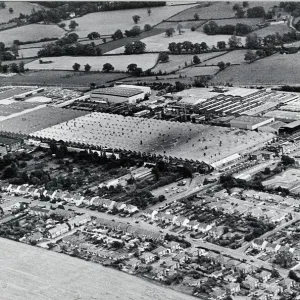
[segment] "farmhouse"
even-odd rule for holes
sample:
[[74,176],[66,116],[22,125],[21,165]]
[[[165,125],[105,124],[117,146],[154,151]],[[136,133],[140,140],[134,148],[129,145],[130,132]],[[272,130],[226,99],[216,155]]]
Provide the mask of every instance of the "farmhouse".
[[134,88],[114,87],[110,87],[112,88],[106,88],[93,90],[91,93],[91,101],[99,101],[97,100],[105,101],[108,103],[114,104],[119,103],[126,103],[133,104],[137,102],[139,100],[143,100],[145,95],[143,90]]
[[274,122],[274,118],[272,117],[260,117],[244,116],[240,116],[230,121],[231,128],[232,127],[243,129],[254,130],[261,126]]

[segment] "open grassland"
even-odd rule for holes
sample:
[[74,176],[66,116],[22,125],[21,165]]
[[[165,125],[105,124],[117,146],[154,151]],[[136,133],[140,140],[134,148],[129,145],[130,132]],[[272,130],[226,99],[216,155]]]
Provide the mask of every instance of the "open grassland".
[[[186,54],[188,55],[169,55],[169,62],[165,63],[161,63],[157,64],[155,68],[151,71],[158,72],[160,71],[158,70],[169,72],[176,71],[185,67],[185,62],[186,62],[190,65],[194,55],[190,54]],[[208,60],[222,53],[227,53],[225,52],[215,52],[211,53],[207,53],[199,54],[197,56],[200,58],[201,62]]]
[[[0,131],[5,131],[9,132],[25,134],[29,134],[35,131],[39,130],[68,121],[74,118],[88,114],[83,111],[73,110],[69,110],[61,108],[56,107],[46,106],[17,116],[0,121]],[[25,105],[37,106],[40,103],[30,103],[26,102]]]
[[300,185],[300,170],[296,169],[288,169],[282,173],[273,177],[270,179],[263,182],[263,185],[266,186],[275,188],[279,186],[283,188],[289,189],[289,190],[294,187]]
[[[15,18],[19,18],[20,13],[27,15],[29,15],[34,7],[35,11],[41,10],[41,6],[40,5],[24,1],[11,1],[9,2],[5,2],[6,6],[6,8],[4,9],[0,9],[0,23],[4,23]],[[9,13],[9,8],[13,8],[13,13]]]
[[219,71],[219,67],[215,66],[205,66],[201,67],[197,66],[192,66],[179,71],[176,73],[189,77],[194,77],[208,75],[214,75]]
[[69,71],[30,71],[22,75],[18,74],[12,77],[1,78],[0,85],[8,85],[12,84],[17,85],[57,85],[70,87],[74,86],[87,87],[93,82],[98,85],[102,85],[110,81],[117,80],[128,76],[128,74],[118,73],[103,73],[89,72],[89,73]]
[[247,2],[249,3],[249,8],[251,8],[257,6],[262,6],[265,10],[266,11],[267,11],[273,7],[274,5],[278,6],[280,5],[280,1],[251,1]]
[[[194,43],[198,43],[205,42],[209,47],[216,46],[218,41],[224,41],[227,43],[231,35],[210,35],[212,36],[207,35],[202,32],[193,31],[187,31],[180,35],[177,31],[172,37],[168,37],[163,33],[143,39],[142,41],[146,44],[146,52],[161,51],[167,51],[168,49],[169,43],[175,42],[176,43],[187,41]],[[117,54],[124,53],[124,46],[111,51],[107,53],[111,54]],[[245,41],[245,37],[241,37],[241,41],[244,45]]]
[[[82,17],[73,19],[79,24],[75,31],[80,37],[86,37],[90,32],[95,31],[99,32],[102,35],[110,35],[114,33],[117,29],[121,29],[123,32],[130,29],[136,25],[131,17],[138,14],[141,18],[138,24],[142,30],[145,24],[149,24],[153,26],[185,9],[196,5],[180,5],[178,6],[173,6],[155,7],[151,8],[152,12],[150,16],[148,14],[146,8],[136,9],[119,10],[113,11],[107,11],[99,12],[88,14]],[[68,27],[69,21],[63,21]]]
[[270,25],[261,29],[255,30],[254,33],[256,33],[258,36],[263,38],[264,37],[268,35],[275,34],[277,31],[280,35],[284,35],[282,34],[290,32],[293,30],[287,26],[287,23],[285,24]]
[[19,113],[25,110],[34,108],[35,107],[39,105],[39,103],[18,102],[9,101],[11,102],[9,102],[5,100],[0,100],[0,119],[1,121],[1,117],[5,117],[10,116],[10,115],[15,113]]
[[236,85],[243,84],[249,85],[254,84],[259,84],[257,85],[266,84],[273,85],[277,84],[281,85],[286,84],[300,84],[300,71],[299,67],[300,63],[300,54],[294,54],[286,55],[276,54],[269,57],[262,59],[250,64],[245,64],[238,66],[231,66],[227,68],[223,71],[217,74],[213,82],[217,84],[229,82]]
[[234,50],[236,51],[231,51],[226,54],[222,55],[222,56],[210,59],[207,61],[200,64],[200,66],[205,65],[217,65],[219,61],[220,62],[222,61],[226,63],[229,62],[232,64],[246,64],[246,62],[244,60],[245,52],[246,54],[247,50]]
[[158,58],[158,54],[143,54],[139,55],[129,55],[107,56],[98,56],[94,57],[90,56],[86,57],[65,56],[59,57],[47,57],[42,60],[48,61],[52,61],[52,63],[42,64],[39,63],[39,60],[36,60],[26,65],[26,68],[33,70],[72,70],[73,63],[79,63],[81,66],[81,71],[84,71],[84,65],[88,64],[92,67],[91,71],[101,71],[105,63],[109,63],[113,66],[115,71],[127,71],[127,66],[130,64],[135,63],[144,70],[152,68],[156,63]]
[[163,29],[165,30],[169,28],[174,28],[176,32],[178,24],[181,24],[183,28],[182,30],[190,30],[193,26],[196,29],[206,22],[207,21],[200,20],[198,21],[193,21],[175,22],[168,22],[168,21],[160,23],[160,24],[155,27],[158,28]]
[[30,24],[32,25],[27,25],[19,27],[14,28],[0,32],[0,38],[1,42],[3,42],[8,46],[12,45],[14,40],[18,40],[24,42],[32,41],[36,41],[40,40],[44,38],[58,38],[62,37],[65,33],[65,31],[56,25],[48,25],[34,24]]
[[166,121],[122,116],[103,113],[92,113],[85,116],[77,118],[73,120],[32,133],[32,136],[39,138],[48,138],[56,140],[62,139],[66,142],[77,142],[97,146],[101,146],[111,148],[152,153],[186,159],[205,161],[209,163],[215,162],[232,154],[245,150],[249,147],[268,141],[273,137],[273,134],[263,133],[259,133],[252,131],[242,131],[220,127],[183,123],[177,123]]
[[38,50],[39,51],[43,48],[28,48],[26,49],[20,49],[19,52],[19,58],[24,58],[37,57]]
[[87,300],[95,299],[104,300],[154,300],[191,300],[194,298],[189,296],[147,281],[110,268],[106,268],[98,264],[82,260],[39,248],[0,238],[0,247],[1,255],[0,259],[2,271],[0,275],[1,299],[20,300],[76,300],[74,299]]

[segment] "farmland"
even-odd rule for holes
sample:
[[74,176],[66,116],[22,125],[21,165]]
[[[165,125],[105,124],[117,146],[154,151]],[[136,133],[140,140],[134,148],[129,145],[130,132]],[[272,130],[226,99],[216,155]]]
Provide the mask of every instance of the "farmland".
[[65,31],[57,26],[58,25],[47,25],[34,24],[30,25],[25,25],[27,26],[18,27],[7,30],[1,32],[1,41],[5,43],[5,44],[9,46],[12,45],[14,40],[18,40],[23,42],[34,41],[38,41],[44,38],[58,38],[62,37],[65,33]]
[[277,31],[280,35],[284,35],[282,34],[286,33],[293,31],[286,25],[288,24],[279,24],[277,25],[271,25],[258,30],[255,30],[254,33],[256,33],[258,36],[263,38],[264,37],[271,34],[275,34]]
[[[28,134],[41,129],[68,121],[72,119],[86,114],[86,112],[80,111],[71,110],[67,110],[62,108],[48,106],[37,109],[39,110],[32,111],[4,120],[0,122],[0,131],[4,131],[11,132],[15,133]],[[36,106],[40,103],[30,103],[26,102],[26,105]]]
[[25,110],[34,108],[35,107],[39,105],[38,103],[34,103],[22,102],[2,100],[0,102],[0,121],[2,117],[6,117],[16,113],[19,113]]
[[286,188],[290,190],[294,187],[299,186],[300,184],[300,173],[298,169],[288,169],[282,173],[273,177],[270,179],[263,182],[263,185],[266,186],[275,188],[276,187],[281,186],[282,188]]
[[263,21],[263,19],[261,18],[241,18],[243,19],[236,18],[232,18],[234,19],[230,19],[216,20],[214,21],[220,26],[231,25],[235,25],[239,23],[244,24],[251,26],[251,25],[255,25]]
[[[175,33],[172,37],[168,37],[163,33],[143,39],[142,41],[146,44],[146,52],[159,51],[167,51],[169,43],[175,42],[176,43],[187,41],[194,43],[198,43],[205,42],[209,47],[216,46],[218,41],[224,41],[227,43],[231,35],[215,35],[211,36],[207,35],[202,32],[193,31],[187,31],[183,34]],[[111,54],[124,53],[124,47],[120,47],[107,53]],[[246,38],[242,37],[240,42],[244,43]]]
[[[124,117],[120,115],[114,115],[103,113],[91,113],[91,114],[33,133],[32,136],[39,138],[48,138],[56,140],[62,139],[67,142],[79,142],[96,146],[145,152],[175,157],[180,157],[184,159],[201,160],[211,163],[226,157],[234,153],[246,150],[248,148],[270,140],[274,136],[271,134],[263,134],[250,131],[246,132],[219,127],[181,123],[177,123],[159,120],[140,119],[132,117]],[[188,153],[185,149],[190,149]],[[206,151],[210,154],[206,156]],[[85,129],[84,133],[81,128]]]
[[84,71],[84,65],[88,64],[92,67],[92,71],[101,71],[105,63],[110,63],[114,67],[115,71],[127,71],[127,66],[132,63],[134,63],[141,67],[145,70],[152,68],[157,62],[158,54],[145,54],[141,55],[124,55],[116,56],[98,56],[94,57],[90,56],[86,57],[70,57],[66,56],[58,57],[48,57],[44,60],[51,61],[53,63],[40,64],[38,59],[26,65],[27,68],[31,70],[71,70],[75,62],[81,64],[81,70]]
[[103,299],[118,300],[122,294],[122,299],[142,300],[152,300],[154,296],[156,300],[189,300],[193,299],[191,296],[185,295],[169,289],[166,293],[166,289],[158,285],[154,285],[146,281],[112,269],[103,267],[103,266],[42,249],[0,238],[0,243],[2,272],[0,276],[1,288],[1,299],[28,300],[56,300],[60,299],[69,300],[80,299],[84,300],[97,299]]
[[197,21],[193,21],[175,22],[170,22],[166,21],[161,23],[156,26],[156,28],[164,29],[165,30],[169,28],[174,28],[176,31],[178,24],[181,24],[184,31],[184,29],[189,30],[193,27],[196,29],[201,26],[201,25],[205,23],[205,21],[201,20]]
[[[169,62],[165,63],[160,63],[151,71],[158,72],[160,69],[163,73],[164,71],[168,72],[171,72],[182,68],[185,67],[185,62],[186,62],[190,65],[194,55],[188,54],[186,55],[169,55]],[[208,53],[200,54],[198,56],[202,62],[226,52],[216,52],[212,53]]]
[[230,82],[233,84],[239,85],[240,84],[271,84],[269,85],[278,84],[299,84],[300,72],[298,67],[300,62],[300,55],[296,54],[284,55],[276,54],[271,56],[255,62],[250,64],[245,64],[238,66],[231,66],[218,74],[215,78],[213,82],[222,83]]
[[222,61],[226,63],[229,62],[232,64],[241,64],[246,63],[244,60],[245,52],[246,54],[247,50],[234,50],[236,51],[231,51],[226,54],[219,57],[213,58],[205,62],[200,64],[201,65],[207,64],[208,65],[217,65],[218,62]]
[[43,48],[28,48],[26,49],[20,49],[19,52],[19,57],[25,58],[36,57],[37,57],[37,55],[38,51],[42,49]]
[[[79,18],[73,18],[79,25],[75,31],[80,37],[86,37],[90,32],[95,31],[99,32],[102,35],[110,35],[114,33],[117,29],[121,29],[122,31],[131,29],[135,24],[132,18],[133,15],[139,15],[141,18],[138,24],[142,30],[145,24],[155,25],[161,22],[162,20],[167,19],[177,13],[195,5],[180,5],[178,6],[173,6],[155,7],[151,8],[152,12],[150,16],[149,16],[146,9],[130,9],[122,11],[110,11],[100,12],[89,14]],[[68,27],[68,22],[64,22]]]
[[219,67],[215,66],[202,66],[204,67],[198,66],[194,66],[178,71],[181,75],[184,75],[190,77],[200,76],[209,75],[214,75],[219,71]]

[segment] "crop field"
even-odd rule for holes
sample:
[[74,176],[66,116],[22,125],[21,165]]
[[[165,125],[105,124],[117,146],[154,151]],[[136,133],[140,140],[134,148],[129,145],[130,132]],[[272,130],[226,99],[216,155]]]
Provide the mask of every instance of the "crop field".
[[210,65],[217,65],[218,63],[218,62],[222,61],[226,63],[229,62],[232,64],[248,64],[244,61],[245,53],[248,51],[246,50],[234,50],[236,51],[231,51],[226,54],[222,55],[222,56],[210,59],[209,60],[205,62],[200,64],[200,66],[205,64]]
[[9,116],[13,114],[22,112],[28,109],[31,109],[39,105],[39,103],[35,103],[21,102],[14,101],[0,100],[0,119],[1,121],[2,117],[6,117]]
[[[0,9],[0,23],[3,23],[7,22],[12,19],[17,18],[19,17],[20,13],[27,15],[29,15],[31,12],[33,8],[37,11],[41,9],[41,6],[29,2],[13,1],[15,2],[10,1],[9,2],[5,2],[6,6],[6,8],[4,9]],[[9,13],[9,8],[13,8],[13,13]]]
[[117,300],[121,298],[125,300],[192,300],[194,298],[150,282],[110,268],[106,268],[101,265],[65,255],[1,238],[0,240],[1,262],[2,271],[0,275],[1,289],[1,299],[22,300],[58,300],[62,299],[67,300],[82,300],[101,299]]
[[266,186],[271,187],[275,187],[273,188],[280,186],[283,188],[289,189],[290,190],[292,188],[300,185],[300,170],[296,169],[288,169],[282,173],[275,176],[270,179],[263,182],[263,185]]
[[12,45],[12,44],[14,40],[18,40],[24,42],[32,41],[36,41],[40,40],[44,38],[58,38],[62,37],[65,33],[65,31],[57,26],[58,25],[50,25],[30,24],[32,25],[27,25],[6,30],[1,32],[1,41],[5,43],[8,46]]
[[238,66],[231,66],[227,68],[223,71],[217,74],[214,80],[215,83],[223,83],[230,82],[237,85],[242,84],[259,84],[257,85],[266,84],[271,84],[269,85],[277,84],[281,85],[286,84],[300,84],[300,72],[299,68],[300,60],[300,54],[293,54],[287,55],[275,54],[271,56],[263,59],[262,59],[250,64],[245,64]]
[[0,100],[1,100],[5,99],[10,98],[16,95],[31,91],[34,88],[26,87],[13,87],[15,88],[11,88],[4,91],[0,92]]
[[117,149],[122,149],[152,153],[186,159],[205,161],[209,163],[215,162],[232,154],[245,150],[249,147],[268,141],[273,137],[273,134],[263,133],[259,133],[252,131],[242,131],[220,127],[182,123],[176,123],[167,121],[128,117],[103,113],[92,113],[73,120],[32,133],[31,135],[38,138],[48,138],[56,140],[62,139],[66,142],[77,142],[96,146],[100,146]]
[[[83,115],[87,114],[86,112],[77,110],[69,110],[61,108],[48,106],[46,107],[42,107],[36,110],[33,110],[2,121],[0,121],[0,131],[4,131],[16,133],[27,134],[55,125],[65,122]],[[26,102],[23,104],[34,106],[40,105],[40,103],[30,103]]]
[[37,57],[37,55],[38,51],[42,49],[43,48],[29,48],[25,49],[20,49],[19,52],[19,58],[24,58]]
[[[216,46],[218,41],[224,41],[227,43],[231,35],[210,35],[212,36],[207,35],[202,32],[193,31],[187,31],[180,35],[177,31],[172,37],[168,37],[163,33],[143,39],[142,40],[146,45],[146,52],[159,51],[167,51],[168,49],[169,43],[175,42],[176,43],[187,41],[194,43],[198,43],[205,42],[209,47]],[[111,51],[107,54],[117,54],[124,53],[124,46]],[[244,45],[246,38],[241,36],[241,41]]]
[[[82,17],[72,19],[79,24],[75,31],[80,37],[86,37],[90,32],[95,31],[99,32],[101,36],[102,35],[110,35],[114,33],[117,29],[121,29],[123,32],[132,28],[135,24],[132,18],[133,15],[139,15],[141,18],[138,24],[142,30],[145,24],[155,25],[179,12],[194,6],[196,5],[190,5],[167,6],[159,7],[155,7],[151,8],[152,12],[150,16],[148,14],[146,8],[137,9],[133,9],[99,12],[88,14]],[[68,27],[69,21],[63,21]]]
[[193,66],[179,71],[176,73],[189,77],[194,77],[208,75],[214,75],[219,71],[219,67],[215,66],[202,66],[204,67],[198,66]]
[[156,26],[156,28],[164,29],[165,30],[169,28],[174,28],[176,31],[177,29],[178,24],[181,24],[183,28],[182,30],[190,30],[193,26],[196,29],[202,25],[202,24],[206,22],[207,21],[199,20],[197,21],[192,21],[174,22],[169,22],[167,21],[163,22]]
[[90,56],[86,57],[65,56],[59,57],[48,57],[43,59],[47,61],[52,61],[52,63],[42,64],[39,63],[39,59],[25,65],[29,70],[73,70],[72,66],[76,63],[80,63],[81,67],[80,71],[84,71],[84,65],[88,64],[92,67],[91,71],[102,71],[103,65],[106,63],[110,63],[114,67],[114,71],[127,71],[127,66],[132,63],[134,63],[141,67],[145,70],[152,68],[156,63],[158,58],[158,54],[143,54],[139,55],[131,55],[109,56],[98,56],[94,57]]
[[[169,55],[169,62],[165,63],[160,63],[151,71],[158,72],[160,71],[158,70],[169,72],[176,71],[185,67],[185,62],[186,62],[190,65],[194,55],[190,54],[186,54],[188,55]],[[199,57],[201,61],[205,61],[216,56],[227,52],[214,52],[212,53],[208,53],[198,54],[198,58]]]
[[118,73],[100,73],[90,72],[87,74],[83,72],[65,71],[30,71],[22,75],[18,74],[12,77],[1,78],[0,85],[11,85],[9,84],[22,85],[24,84],[29,85],[52,85],[73,86],[87,87],[93,82],[98,85],[102,85],[106,83],[114,80],[118,80],[129,76],[128,74]]
[[264,37],[271,34],[275,34],[277,31],[280,35],[284,35],[282,34],[286,33],[293,31],[286,25],[288,24],[279,24],[277,25],[270,25],[261,29],[255,30],[254,33],[256,33],[258,36],[263,38]]

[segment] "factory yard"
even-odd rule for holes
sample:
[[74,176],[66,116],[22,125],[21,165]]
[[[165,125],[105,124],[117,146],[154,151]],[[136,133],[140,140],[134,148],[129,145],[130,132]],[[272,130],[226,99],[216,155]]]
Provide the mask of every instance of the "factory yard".
[[103,65],[106,63],[110,63],[114,68],[114,72],[119,71],[123,72],[127,71],[127,65],[134,63],[139,67],[141,66],[143,70],[151,69],[156,63],[158,58],[158,54],[142,54],[144,55],[105,56],[98,56],[78,57],[72,56],[50,57],[45,58],[42,60],[51,61],[51,63],[40,64],[38,59],[27,64],[26,63],[26,67],[31,70],[73,70],[72,66],[73,66],[75,62],[81,65],[80,71],[84,71],[84,65],[88,64],[92,67],[91,70],[94,71],[102,71]]
[[[220,127],[171,122],[159,120],[141,119],[101,113],[91,113],[91,114],[83,116],[55,126],[38,131],[31,134],[35,138],[46,138],[68,142],[73,142],[118,149],[154,153],[157,155],[170,156],[179,158],[203,161],[211,163],[227,157],[235,153],[245,151],[250,148],[257,146],[270,140],[273,138],[273,134],[261,133],[224,128]],[[189,149],[188,153],[185,149]]]
[[170,289],[166,294],[165,288],[146,281],[115,270],[82,260],[20,243],[0,238],[1,264],[2,271],[0,277],[0,281],[1,299],[28,300],[57,300],[62,299],[67,300],[82,299],[80,300],[103,299],[118,300],[122,294],[122,299],[127,300],[151,300],[155,298],[157,300],[188,300],[193,298]]
[[263,185],[269,187],[275,188],[279,186],[280,186],[287,189],[292,190],[300,185],[300,170],[296,169],[289,169],[270,179],[263,182]]

